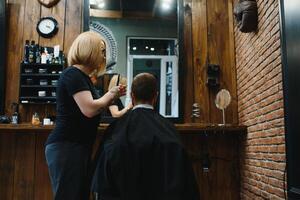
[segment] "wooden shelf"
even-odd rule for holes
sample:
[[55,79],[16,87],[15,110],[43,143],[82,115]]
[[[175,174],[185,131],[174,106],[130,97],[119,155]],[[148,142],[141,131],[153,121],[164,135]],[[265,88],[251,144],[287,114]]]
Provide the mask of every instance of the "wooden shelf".
[[35,63],[21,63],[21,65],[30,67],[30,66],[34,67],[39,66],[47,67],[48,66],[59,66],[57,67],[64,65],[62,64],[57,63],[49,64]]
[[[62,64],[54,64],[56,63],[51,64],[29,63],[21,63],[20,68],[21,72],[20,75],[20,79],[19,102],[22,104],[56,104],[56,96],[50,96],[49,91],[54,91],[57,87],[57,82],[61,74],[60,71],[63,71],[64,67]],[[37,92],[41,90],[47,90],[47,96],[41,97],[37,96]],[[45,69],[42,71],[46,73],[40,73],[38,69]],[[41,81],[43,81],[43,83],[47,83],[47,85],[40,85]],[[31,71],[26,71],[30,73],[25,73],[26,69],[31,69]],[[56,73],[49,73],[54,72]],[[25,84],[30,83],[32,84]]]
[[58,86],[50,85],[21,85],[21,87],[26,88],[55,88]]
[[247,126],[239,125],[228,124],[224,125],[218,124],[210,124],[192,123],[186,123],[182,124],[175,124],[176,129],[180,132],[183,133],[191,133],[196,134],[194,133],[211,134],[228,133],[235,134],[246,133],[247,131]]
[[[56,97],[35,97],[31,96],[33,97],[20,97],[20,99],[19,97],[20,103],[25,104],[56,104]],[[23,101],[28,101],[26,102]]]
[[20,99],[23,100],[41,100],[39,99],[48,100],[54,100],[57,98],[55,97],[40,97],[32,96],[22,97],[21,95]]
[[42,73],[22,73],[21,76],[37,76],[35,77],[47,76],[58,77],[61,75],[59,74]]

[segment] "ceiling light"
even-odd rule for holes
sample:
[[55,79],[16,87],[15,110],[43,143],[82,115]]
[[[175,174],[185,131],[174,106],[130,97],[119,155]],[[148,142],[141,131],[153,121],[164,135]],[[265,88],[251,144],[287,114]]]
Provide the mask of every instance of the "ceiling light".
[[98,8],[102,8],[101,9],[105,7],[105,3],[104,2],[100,2],[98,5]]
[[171,8],[171,4],[167,2],[162,2],[161,7],[163,10],[170,10]]
[[105,1],[103,0],[94,0],[97,2],[95,2],[98,8],[101,9],[105,8]]
[[135,50],[133,51],[137,50],[137,47],[133,47],[132,50]]
[[151,46],[150,50],[153,51],[156,49],[152,47]]
[[97,4],[96,0],[90,0],[90,5],[96,5]]
[[147,46],[145,46],[145,49],[149,49],[149,47]]

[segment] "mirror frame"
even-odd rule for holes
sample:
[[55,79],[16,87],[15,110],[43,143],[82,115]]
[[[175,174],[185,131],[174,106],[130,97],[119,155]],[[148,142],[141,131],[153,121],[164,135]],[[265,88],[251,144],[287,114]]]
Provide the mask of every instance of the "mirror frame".
[[[169,117],[165,118],[168,119],[175,123],[183,123],[183,106],[184,108],[183,101],[183,89],[184,79],[183,75],[185,74],[184,65],[185,58],[184,49],[184,11],[183,0],[176,0],[177,2],[177,35],[179,48],[178,67],[178,82],[179,100],[178,107],[179,115],[175,118]],[[83,0],[83,26],[82,24],[83,31],[89,31],[90,17],[90,11],[89,13],[90,5],[89,7],[90,1],[88,0]],[[101,117],[104,118],[101,122],[109,122],[113,121],[113,117]]]
[[286,170],[285,172],[287,176],[287,199],[300,199],[300,184],[296,175],[300,174],[300,162],[298,149],[300,144],[299,127],[300,108],[299,103],[300,98],[297,94],[299,90],[300,79],[296,77],[300,75],[300,71],[298,67],[299,59],[298,53],[300,49],[299,44],[299,29],[300,25],[299,20],[299,13],[294,11],[296,4],[300,5],[299,1],[297,3],[285,0],[280,0],[279,3],[280,25],[280,36],[281,48],[282,68],[283,93],[284,107],[284,124],[285,136],[286,158]]

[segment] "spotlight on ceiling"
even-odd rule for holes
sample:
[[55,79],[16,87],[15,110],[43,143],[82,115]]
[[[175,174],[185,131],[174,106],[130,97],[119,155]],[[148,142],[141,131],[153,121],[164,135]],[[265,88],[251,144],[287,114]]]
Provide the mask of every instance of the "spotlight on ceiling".
[[152,47],[151,46],[150,51],[154,51],[155,49],[156,48]]
[[166,11],[171,9],[172,5],[171,7],[172,3],[172,0],[162,0],[161,2],[161,6],[162,10]]
[[89,3],[90,1],[90,5],[95,5],[96,4],[96,0],[90,0]]
[[102,9],[105,8],[105,2],[102,0],[98,1],[98,5],[97,3],[98,8]]

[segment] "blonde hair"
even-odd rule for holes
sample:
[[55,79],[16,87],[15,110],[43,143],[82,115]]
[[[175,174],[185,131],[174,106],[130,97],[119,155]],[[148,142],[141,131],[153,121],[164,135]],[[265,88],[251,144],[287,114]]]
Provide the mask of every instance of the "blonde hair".
[[[109,91],[112,87],[116,86],[118,78],[119,75],[115,75],[111,78],[108,88]],[[119,82],[119,84],[126,85],[127,85],[127,81],[126,77],[124,77],[120,75]]]
[[87,32],[81,33],[73,42],[70,48],[68,55],[68,64],[71,65],[76,65],[74,64],[82,65],[86,67],[90,67],[98,71],[99,72],[103,72],[105,69],[105,43],[103,39],[102,40],[100,35],[94,32],[89,31]]

